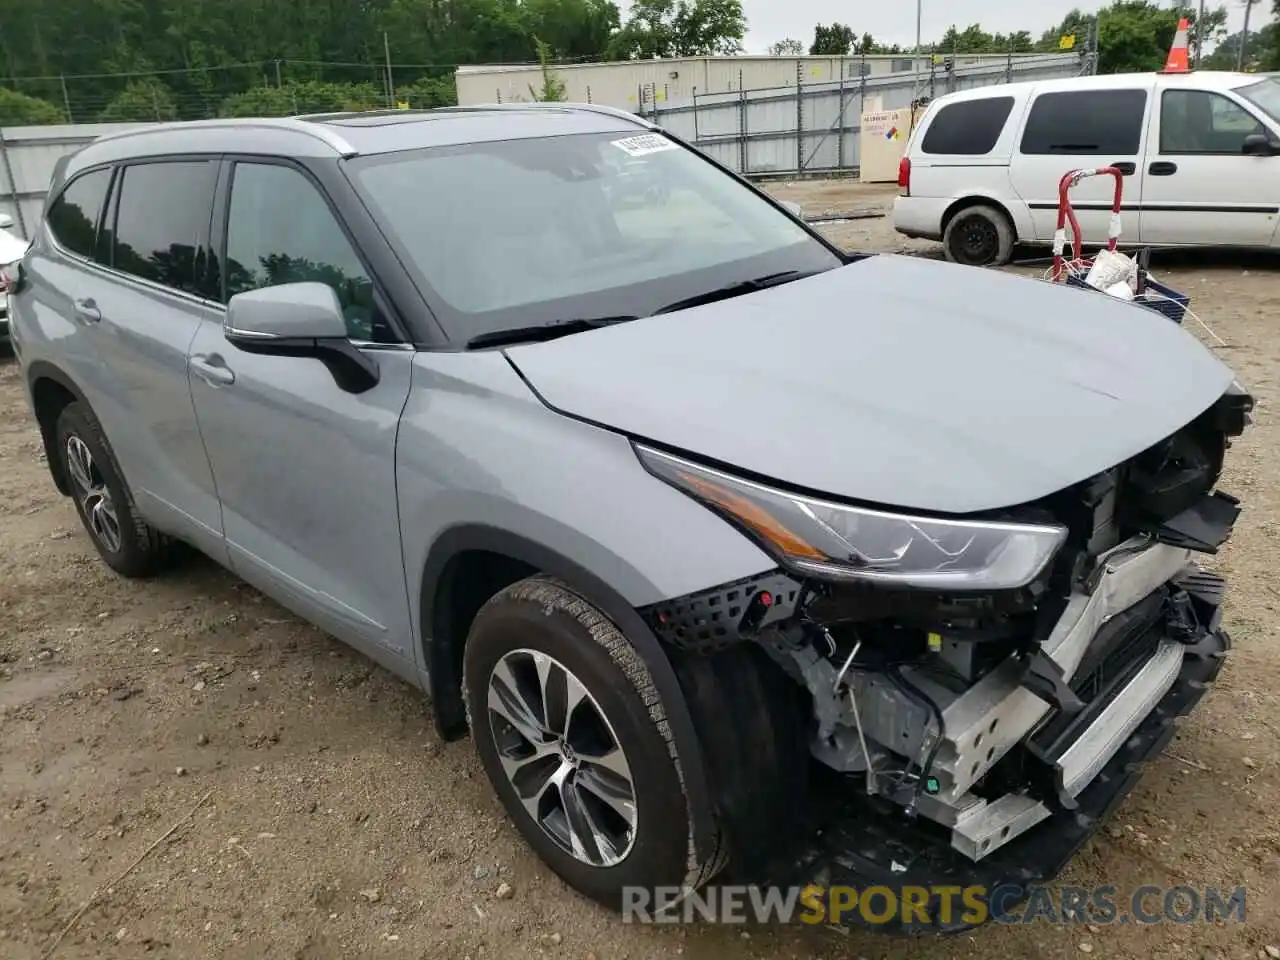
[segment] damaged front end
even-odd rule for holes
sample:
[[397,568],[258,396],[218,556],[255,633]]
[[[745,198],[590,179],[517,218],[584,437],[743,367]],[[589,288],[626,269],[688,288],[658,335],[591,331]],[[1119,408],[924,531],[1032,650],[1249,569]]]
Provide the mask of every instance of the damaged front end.
[[[807,692],[812,708],[810,749],[837,785],[813,798],[810,837],[795,875],[770,877],[775,882],[928,887],[1026,885],[1052,877],[1136,781],[1136,764],[1158,753],[1172,734],[1172,720],[1191,709],[1217,674],[1230,641],[1219,626],[1225,581],[1195,564],[1196,554],[1212,554],[1227,540],[1240,511],[1237,500],[1216,489],[1227,447],[1249,422],[1253,399],[1235,385],[1214,406],[1169,438],[1109,470],[1044,499],[974,521],[916,520],[905,540],[895,528],[877,532],[878,514],[866,510],[844,526],[795,498],[805,516],[792,521],[747,484],[653,451],[640,451],[652,471],[713,506],[783,560],[774,573],[646,610],[658,635],[675,647],[704,653],[746,642],[756,644]],[[813,526],[849,547],[842,571],[826,568],[833,551],[810,532]],[[928,928],[964,926],[940,901],[930,903]],[[943,558],[928,571],[909,567],[905,560],[923,548]],[[858,545],[868,541],[885,548],[873,557]]]

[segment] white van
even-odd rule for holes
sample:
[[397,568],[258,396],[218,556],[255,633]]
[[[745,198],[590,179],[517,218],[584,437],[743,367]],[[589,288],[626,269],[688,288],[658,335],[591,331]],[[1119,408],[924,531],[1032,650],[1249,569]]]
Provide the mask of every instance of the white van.
[[[1009,261],[1015,243],[1050,244],[1056,228],[1059,179],[1071,169],[1117,166],[1124,172],[1121,243],[1161,246],[1183,245],[1264,247],[1280,245],[1280,79],[1239,73],[1195,72],[1171,74],[1125,74],[1027,82],[955,92],[933,101],[917,122],[901,165],[893,217],[895,228],[907,236],[941,240],[948,259],[973,266]],[[1107,237],[1115,183],[1111,176],[1085,180],[1070,193],[1086,243],[1102,243]]]

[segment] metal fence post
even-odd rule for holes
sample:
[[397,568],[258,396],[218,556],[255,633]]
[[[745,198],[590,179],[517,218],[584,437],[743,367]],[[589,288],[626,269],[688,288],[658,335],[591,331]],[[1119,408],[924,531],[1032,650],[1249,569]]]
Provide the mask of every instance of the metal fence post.
[[30,239],[26,229],[25,220],[21,205],[20,193],[17,186],[10,157],[7,141],[4,135],[3,128],[0,128],[0,157],[3,161],[4,170],[9,184],[9,195],[15,211],[19,229],[24,239]]
[[803,63],[797,58],[796,65],[796,96],[797,118],[796,132],[797,140],[797,173],[803,173],[805,165],[804,158],[804,129],[803,106]]
[[697,94],[697,86],[692,87],[692,111],[694,134],[694,145],[697,146],[700,140],[699,123],[699,114]]
[[839,105],[837,123],[838,129],[837,152],[837,169],[843,169],[845,165],[845,77],[846,70],[844,57],[842,55],[840,63]]
[[739,156],[740,172],[743,176],[748,173],[748,128],[747,113],[748,103],[743,83],[743,71],[739,72]]

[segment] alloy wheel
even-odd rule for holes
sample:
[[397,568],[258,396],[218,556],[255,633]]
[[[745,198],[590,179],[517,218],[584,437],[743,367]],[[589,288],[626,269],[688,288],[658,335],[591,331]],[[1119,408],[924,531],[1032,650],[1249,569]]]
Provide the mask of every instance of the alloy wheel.
[[636,794],[630,766],[609,720],[583,683],[565,665],[543,653],[519,648],[502,656],[489,676],[487,702],[490,728],[502,768],[529,816],[563,849],[581,862],[596,867],[611,867],[624,860],[635,842],[637,819]]
[[66,439],[65,449],[68,471],[75,489],[74,493],[91,534],[103,548],[112,553],[119,552],[122,543],[120,526],[112,496],[88,446],[77,436],[73,434]]

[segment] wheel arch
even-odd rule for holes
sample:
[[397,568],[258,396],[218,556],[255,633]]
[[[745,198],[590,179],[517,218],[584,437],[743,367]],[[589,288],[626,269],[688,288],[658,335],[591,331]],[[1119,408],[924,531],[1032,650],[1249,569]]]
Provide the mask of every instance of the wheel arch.
[[949,205],[944,212],[941,222],[941,234],[945,236],[946,231],[952,220],[965,209],[977,206],[989,206],[999,211],[1005,216],[1013,231],[1015,243],[1021,241],[1018,222],[1009,208],[1008,204],[994,196],[977,193],[969,193]]
[[[692,821],[695,851],[703,861],[714,855],[717,839],[710,788],[704,766],[700,741],[686,700],[673,667],[661,644],[633,606],[609,583],[558,552],[518,534],[480,523],[451,527],[438,537],[427,554],[420,585],[420,641],[436,725],[443,738],[456,739],[467,731],[461,684],[461,656],[470,622],[485,599],[511,583],[537,572],[560,579],[611,619],[643,659],[659,693],[674,740]],[[450,602],[458,597],[459,579],[472,571],[481,571],[481,587],[463,595],[460,603]]]
[[64,495],[70,495],[70,486],[62,466],[62,459],[56,448],[57,425],[58,417],[64,408],[74,402],[88,403],[83,392],[71,377],[57,366],[47,361],[38,360],[31,363],[27,371],[27,382],[33,410],[40,430],[46,456],[47,465],[56,487]]

